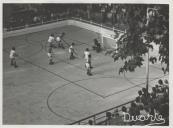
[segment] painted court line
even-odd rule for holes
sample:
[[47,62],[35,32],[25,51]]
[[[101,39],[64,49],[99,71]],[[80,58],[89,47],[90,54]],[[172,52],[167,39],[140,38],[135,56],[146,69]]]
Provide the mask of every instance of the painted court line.
[[5,71],[4,74],[9,74],[22,72],[29,70],[27,69],[18,69],[18,68],[15,70]]
[[56,55],[60,54],[64,54],[67,53],[63,51],[57,51],[59,52],[54,52],[52,53]]
[[[67,79],[64,77],[58,74],[56,74],[56,73],[51,71],[46,68],[36,64],[25,59],[21,57],[18,58],[36,67],[48,72],[55,76],[59,77],[60,78],[73,84],[86,90],[89,92],[94,94],[102,98],[103,98],[105,97],[97,93],[82,86],[68,79]],[[6,52],[8,51],[3,50]]]

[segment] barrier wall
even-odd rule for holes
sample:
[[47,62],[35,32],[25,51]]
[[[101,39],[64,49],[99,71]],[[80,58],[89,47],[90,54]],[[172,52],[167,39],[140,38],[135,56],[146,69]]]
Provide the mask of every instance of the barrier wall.
[[58,21],[54,23],[47,24],[31,27],[26,28],[18,30],[17,30],[6,32],[3,33],[3,38],[9,38],[7,37],[17,36],[30,33],[46,30],[51,29],[57,27],[62,27],[68,25],[70,25],[80,27],[86,29],[87,29],[94,32],[101,33],[104,35],[108,35],[109,36],[114,34],[113,30],[109,30],[104,28],[102,28],[98,26],[93,25],[88,23],[83,23],[82,21],[70,20],[61,20],[63,21]]
[[110,36],[115,34],[115,32],[114,34],[113,29],[111,30],[109,30],[105,28],[98,26],[93,25],[91,21],[91,24],[82,22],[80,21],[73,20],[69,20],[69,25],[71,25],[86,29],[88,29],[88,30],[96,32],[106,36],[109,36],[111,39],[112,37]]
[[3,38],[8,38],[9,37],[22,35],[31,33],[36,32],[42,31],[45,30],[52,29],[58,27],[62,27],[68,25],[68,20],[63,20],[65,21],[60,21],[53,23],[41,25],[32,27],[25,28],[23,29],[17,30],[6,32],[3,33]]

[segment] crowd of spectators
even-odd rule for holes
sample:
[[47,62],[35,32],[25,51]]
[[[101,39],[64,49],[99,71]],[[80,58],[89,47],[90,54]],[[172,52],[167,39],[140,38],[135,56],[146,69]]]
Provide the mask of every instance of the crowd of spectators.
[[[135,100],[130,103],[130,105],[124,106],[121,107],[121,110],[115,109],[114,112],[107,112],[106,115],[106,120],[97,124],[100,125],[98,124],[103,125],[162,125],[166,126],[169,125],[169,84],[167,79],[164,80],[160,79],[157,84],[153,87],[151,92],[147,92],[146,88],[142,88],[142,89],[138,91],[138,95]],[[91,120],[90,119],[88,123],[91,125],[93,125],[93,121]]]
[[[44,4],[34,5],[30,4],[31,7],[26,9],[16,11],[12,11],[12,12],[8,18],[5,18],[3,25],[5,25],[3,27],[9,30],[13,28],[27,27],[31,25],[32,26],[35,24],[39,25],[48,22],[54,21],[58,19],[62,19],[74,17],[83,19],[101,24],[101,23],[107,26],[112,27],[121,22],[122,24],[123,19],[122,14],[126,14],[126,10],[121,5],[107,4]],[[4,10],[4,15],[6,15],[5,8]],[[13,4],[9,5],[9,6],[13,7]]]

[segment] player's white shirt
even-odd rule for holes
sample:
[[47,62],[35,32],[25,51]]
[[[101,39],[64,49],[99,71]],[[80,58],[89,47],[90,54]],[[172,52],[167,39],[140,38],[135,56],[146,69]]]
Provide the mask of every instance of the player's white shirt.
[[15,58],[15,52],[16,54],[15,50],[11,50],[10,53],[10,57],[9,55],[10,59]]
[[56,39],[52,36],[49,36],[48,41],[50,43],[54,41]]
[[62,41],[61,40],[61,39],[58,35],[56,38],[57,43],[58,42]]
[[88,62],[90,53],[89,51],[84,51],[84,57]]
[[47,53],[48,57],[51,58],[52,56],[52,54],[51,53]]
[[72,53],[73,48],[74,49],[72,45],[69,47],[69,53]]
[[86,68],[89,69],[90,68],[90,64],[89,63],[85,63]]

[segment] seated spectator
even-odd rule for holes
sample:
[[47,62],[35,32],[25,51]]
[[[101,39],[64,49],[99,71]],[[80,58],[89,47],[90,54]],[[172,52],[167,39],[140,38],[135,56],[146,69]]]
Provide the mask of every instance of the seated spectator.
[[122,111],[123,113],[127,113],[127,109],[124,105],[122,108]]
[[152,99],[156,98],[156,87],[152,87],[152,91],[151,95]]
[[135,116],[140,114],[139,111],[139,110],[135,103],[133,102],[131,102],[131,107],[129,109],[129,113],[131,116]]
[[126,122],[123,120],[128,119],[127,110],[128,109],[124,106],[123,105],[121,109],[122,111],[122,115],[119,116],[121,116],[124,123],[124,125],[128,125],[129,122]]
[[148,116],[147,115],[149,114],[147,110],[149,109],[145,108],[145,110],[143,106],[140,106],[140,115]]
[[139,97],[138,95],[140,102],[142,102],[141,97],[142,99],[142,91],[140,89],[138,92]]
[[[147,107],[143,107],[145,108],[141,107],[140,110],[140,115],[142,115],[146,117],[150,114],[149,112],[149,108]],[[150,119],[146,120],[145,119],[144,123],[147,124],[150,122]]]
[[106,124],[110,125],[110,122],[112,114],[110,112],[106,112],[106,118],[107,116],[106,123]]
[[36,23],[37,21],[37,17],[35,15],[33,18],[33,22]]
[[124,121],[120,115],[118,109],[116,109],[112,115],[113,118],[112,118],[110,122],[112,126],[113,125],[124,125]]
[[140,97],[136,97],[135,102],[135,103],[137,107],[141,106],[145,106],[144,105],[140,100]]
[[89,120],[88,123],[89,125],[93,125],[93,121],[91,120]]
[[117,108],[112,115],[112,116],[117,117],[119,117],[119,113]]
[[53,11],[50,15],[52,21],[54,19],[54,15]]

